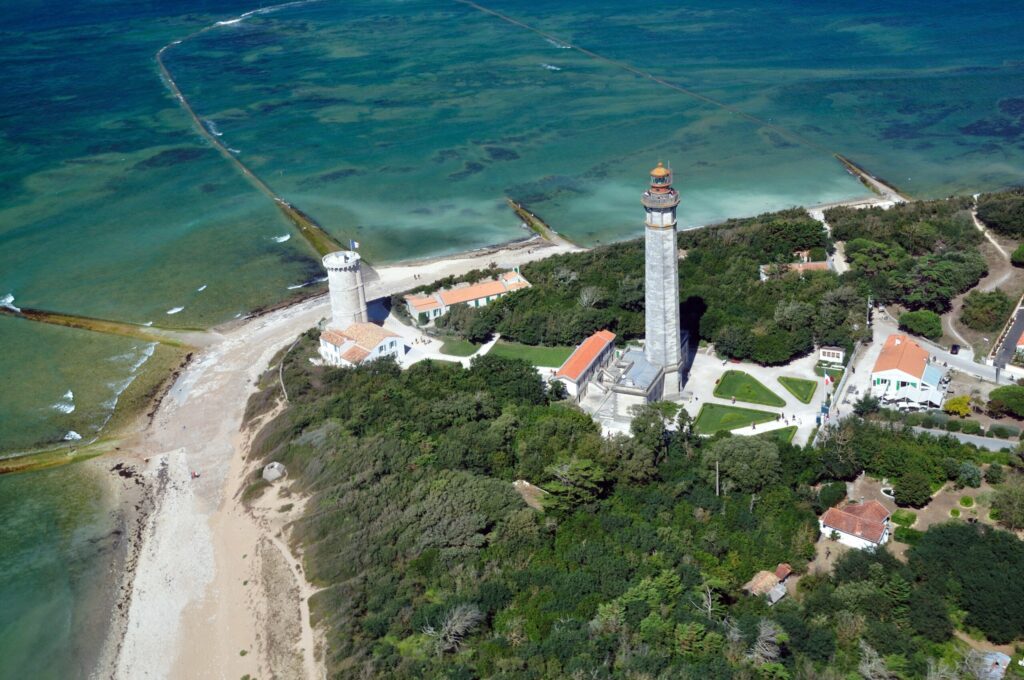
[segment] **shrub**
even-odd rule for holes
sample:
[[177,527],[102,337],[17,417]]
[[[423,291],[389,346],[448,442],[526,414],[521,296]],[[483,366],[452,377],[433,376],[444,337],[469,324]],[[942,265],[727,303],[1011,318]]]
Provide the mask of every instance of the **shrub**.
[[996,289],[988,292],[973,290],[965,296],[960,319],[967,327],[980,331],[996,331],[1002,327],[1013,308],[1013,301],[1001,290]]
[[853,409],[855,414],[860,417],[864,417],[879,410],[880,402],[878,398],[873,396],[870,394],[866,394],[855,402]]
[[1005,439],[1013,438],[1018,436],[1020,432],[1019,428],[1013,426],[1000,424],[994,424],[989,427],[989,432],[993,434],[994,436]]
[[993,463],[986,469],[984,477],[986,482],[993,485],[1002,483],[1005,479],[1005,474],[1002,466],[997,463]]
[[977,198],[977,216],[991,229],[999,233],[1014,237],[1024,236],[1024,189],[1018,187],[1007,191],[983,194]]
[[987,407],[989,411],[995,414],[1007,414],[1019,418],[1024,417],[1024,386],[1014,385],[999,387],[991,391]]
[[818,496],[819,505],[822,511],[828,508],[836,505],[846,497],[846,484],[842,482],[832,482],[821,487]]
[[963,417],[969,416],[971,412],[970,405],[970,395],[958,395],[947,399],[942,408],[947,414]]
[[960,466],[957,478],[957,484],[961,487],[966,487],[977,488],[981,485],[982,475],[980,468],[976,465],[968,461],[964,461]]
[[945,428],[947,431],[954,432],[959,432],[962,428],[962,422],[955,420],[951,420],[945,424]]
[[942,335],[942,330],[941,317],[933,311],[925,310],[919,310],[919,311],[907,312],[900,315],[899,320],[899,329],[931,339],[939,339]]
[[965,508],[970,508],[974,506],[974,499],[969,496],[962,496],[959,500],[960,505]]
[[1024,267],[1024,242],[1015,249],[1011,255],[1011,261],[1014,266]]
[[981,424],[977,421],[969,420],[962,423],[962,431],[966,434],[981,434]]
[[950,516],[953,518],[959,518],[961,513],[960,512],[959,508],[952,508],[950,511]]
[[900,505],[920,508],[928,504],[931,499],[931,489],[929,477],[921,470],[915,469],[907,472],[895,481],[894,488],[894,495],[896,503]]

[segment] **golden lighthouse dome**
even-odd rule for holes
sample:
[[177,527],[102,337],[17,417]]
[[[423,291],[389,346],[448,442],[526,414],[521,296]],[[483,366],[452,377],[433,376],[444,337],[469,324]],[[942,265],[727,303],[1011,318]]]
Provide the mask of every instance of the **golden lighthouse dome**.
[[657,167],[650,171],[650,176],[657,178],[662,178],[671,175],[671,171],[667,168],[666,168],[662,162],[658,162]]

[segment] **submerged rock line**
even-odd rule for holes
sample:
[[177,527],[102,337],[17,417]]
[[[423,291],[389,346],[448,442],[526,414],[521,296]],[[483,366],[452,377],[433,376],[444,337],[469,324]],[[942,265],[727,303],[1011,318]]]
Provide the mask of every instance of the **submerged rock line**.
[[299,0],[250,11],[228,20],[218,21],[161,47],[156,54],[156,61],[164,82],[191,120],[196,131],[205,139],[258,190],[272,200],[285,217],[291,222],[313,250],[321,256],[331,252],[343,249],[340,243],[329,234],[310,216],[286,200],[271,188],[267,183],[242,161],[215,135],[208,130],[188,99],[181,90],[163,58],[168,50],[213,29],[238,23],[251,16],[262,15],[293,7],[310,4],[321,0]]

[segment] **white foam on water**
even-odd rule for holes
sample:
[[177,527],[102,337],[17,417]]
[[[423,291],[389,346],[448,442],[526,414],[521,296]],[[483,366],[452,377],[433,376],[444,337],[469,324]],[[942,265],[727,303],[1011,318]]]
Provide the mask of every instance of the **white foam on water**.
[[286,234],[284,235],[271,237],[271,239],[277,243],[282,243],[287,241],[291,238],[291,234]]
[[561,68],[551,64],[546,63],[542,63],[541,66],[546,69],[552,71],[559,71],[563,70]]
[[133,374],[152,356],[156,349],[157,343],[153,342],[145,346],[141,353],[140,357],[136,360],[134,362],[131,367],[131,371]]
[[571,49],[571,46],[550,38],[545,38],[546,42],[547,42],[554,47],[560,49]]
[[74,412],[76,408],[74,401],[74,395],[72,390],[68,390],[61,398],[61,399],[53,404],[52,408],[57,411],[64,414],[69,414]]
[[76,441],[82,439],[82,435],[73,430],[70,430],[64,435],[63,440],[66,441]]
[[144,323],[141,325],[148,327],[153,325],[153,321],[148,321]]
[[228,147],[228,151],[229,151],[234,154],[239,154],[241,153],[240,150],[235,149],[230,147]]
[[215,122],[209,119],[203,119],[203,122],[208,131],[215,136],[219,137],[223,134],[218,128]]
[[66,400],[73,400],[74,396],[73,391],[69,389],[63,396],[62,398]]
[[174,307],[172,308],[165,313],[168,315],[173,315],[179,313],[184,310],[184,307]]
[[326,281],[327,281],[328,277],[324,277],[305,282],[300,284],[292,285],[287,287],[288,290],[295,290]]
[[21,310],[13,304],[14,300],[13,294],[7,294],[0,298],[0,307],[6,308],[16,312],[20,312]]
[[208,288],[207,284],[204,284],[197,288],[197,292],[201,292]]
[[246,14],[236,18],[228,20],[219,21],[214,24],[216,26],[224,26],[236,24],[241,22],[247,16],[251,14],[246,12]]

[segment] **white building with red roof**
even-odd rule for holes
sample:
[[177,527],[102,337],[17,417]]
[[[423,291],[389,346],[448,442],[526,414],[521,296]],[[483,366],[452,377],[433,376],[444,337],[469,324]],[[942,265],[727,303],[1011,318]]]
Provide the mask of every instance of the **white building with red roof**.
[[872,369],[871,380],[871,391],[886,404],[921,407],[940,407],[944,397],[943,378],[944,374],[937,364],[931,362],[929,352],[904,334],[892,334],[887,339]]
[[614,349],[615,334],[607,330],[600,330],[591,335],[579,345],[554,374],[553,379],[564,384],[569,395],[578,401],[586,395],[588,384],[597,377],[600,370],[608,366],[615,356]]
[[404,348],[404,343],[398,335],[378,325],[367,322],[356,322],[341,330],[329,328],[322,332],[320,338],[320,353],[326,363],[335,366],[351,367],[387,356],[399,358]]
[[849,504],[844,507],[830,507],[819,519],[819,525],[822,536],[830,538],[835,531],[838,536],[838,542],[856,549],[874,549],[886,543],[890,536],[890,511],[878,501],[870,500],[863,503]]
[[471,284],[464,284],[426,294],[414,294],[405,296],[406,307],[411,317],[421,323],[428,323],[445,314],[455,305],[464,304],[474,307],[482,307],[509,293],[530,287],[530,283],[523,277],[517,267],[512,270],[504,272],[494,279],[487,279]]

